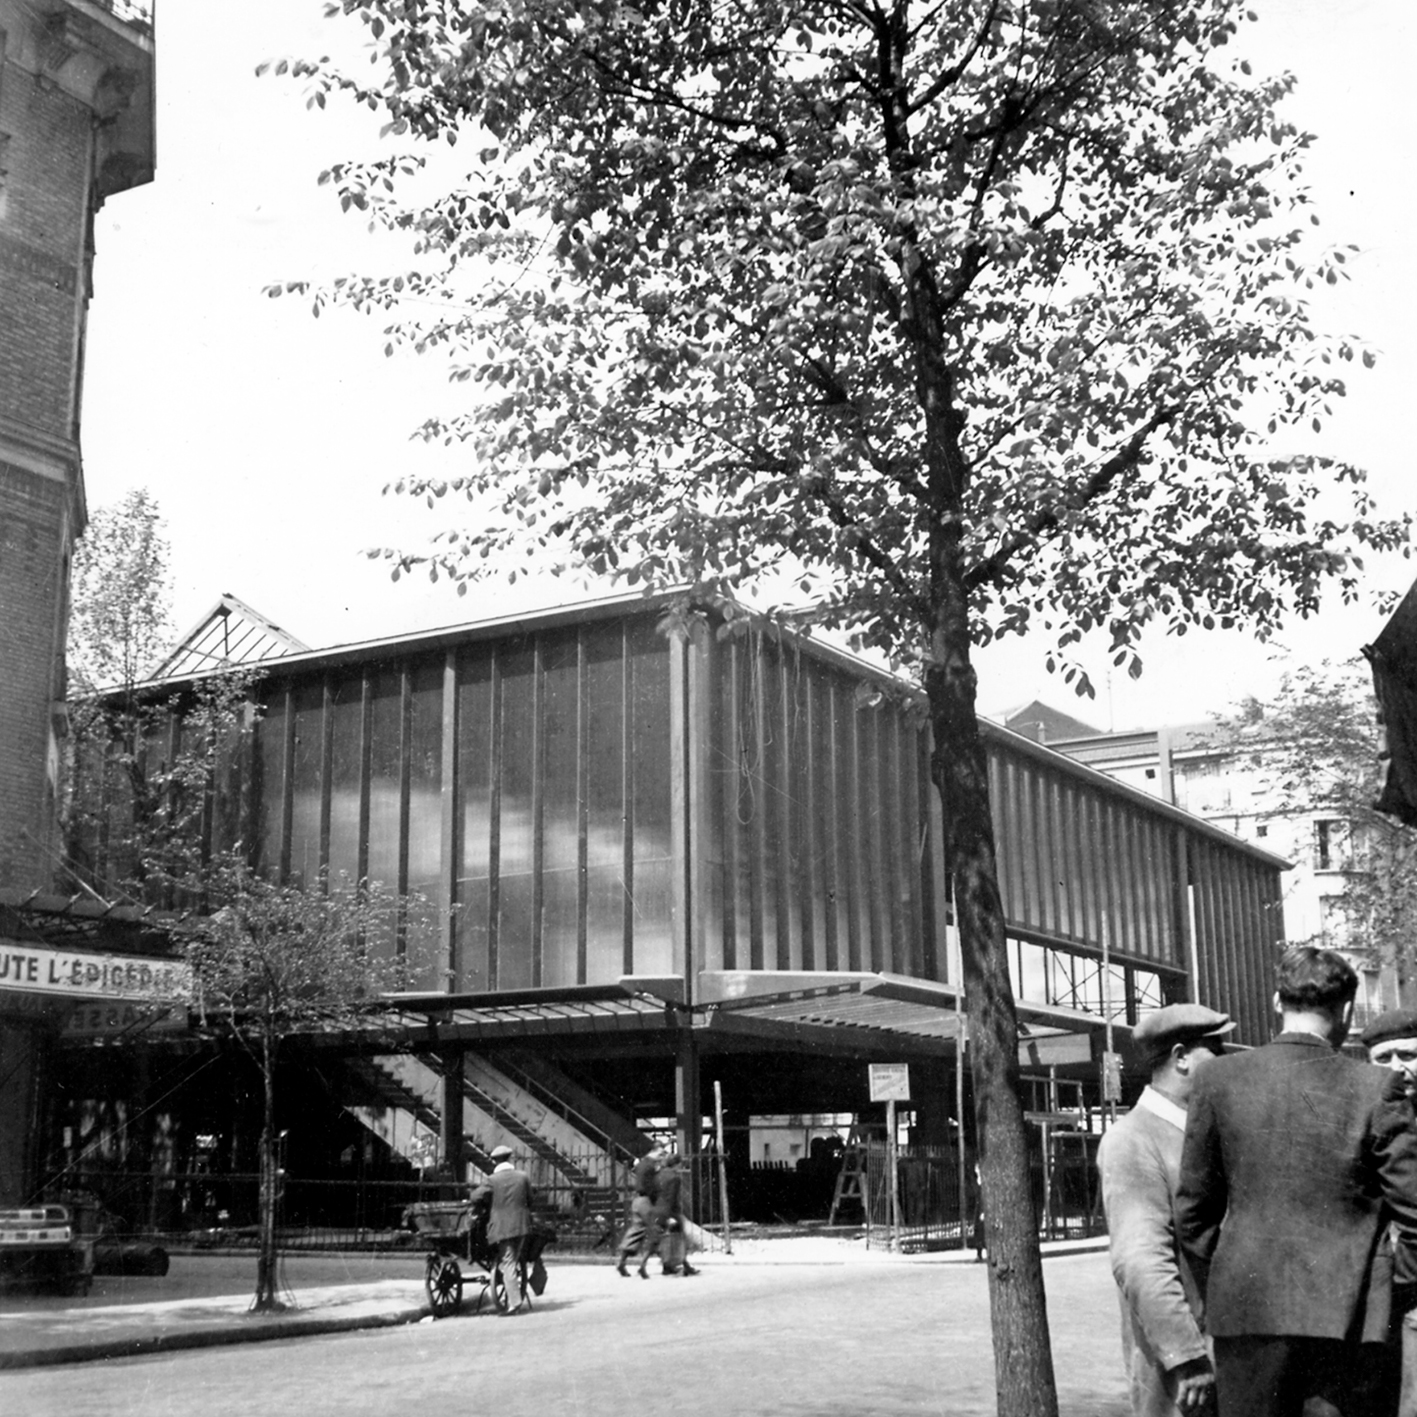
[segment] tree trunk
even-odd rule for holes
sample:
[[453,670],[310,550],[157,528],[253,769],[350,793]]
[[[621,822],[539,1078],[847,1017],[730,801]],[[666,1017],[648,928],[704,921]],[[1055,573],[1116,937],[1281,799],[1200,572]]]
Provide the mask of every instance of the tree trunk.
[[264,1096],[263,1116],[260,1146],[257,1278],[253,1311],[270,1312],[281,1308],[276,1292],[276,1231],[275,1224],[279,1179],[274,1107],[275,1046],[270,1038],[263,1040],[261,1060]]
[[985,755],[975,712],[975,679],[967,651],[957,641],[948,661],[931,666],[926,675],[933,737],[932,777],[941,795],[954,887],[969,1022],[976,1125],[987,1251],[998,1417],[1057,1417],[1057,1405],[1025,1120],[1020,1094],[1015,1005],[1009,977],[1003,910],[999,889]]

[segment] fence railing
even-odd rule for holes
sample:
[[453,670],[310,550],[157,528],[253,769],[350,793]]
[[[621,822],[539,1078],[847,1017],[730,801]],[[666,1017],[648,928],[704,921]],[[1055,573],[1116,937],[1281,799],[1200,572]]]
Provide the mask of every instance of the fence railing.
[[[172,1245],[205,1248],[254,1246],[259,1212],[259,1176],[253,1172],[180,1174],[164,1171],[119,1171],[103,1168],[70,1168],[45,1194],[50,1201],[82,1197],[95,1203],[120,1232],[159,1238]],[[276,1220],[280,1246],[287,1250],[318,1249],[413,1250],[421,1243],[404,1218],[406,1209],[417,1202],[463,1200],[475,1185],[430,1173],[405,1179],[302,1177],[285,1173],[279,1186]],[[615,1163],[613,1185],[573,1186],[553,1164],[530,1154],[514,1159],[532,1180],[538,1214],[557,1230],[559,1248],[574,1251],[613,1250],[615,1240],[628,1222],[632,1192],[631,1169],[627,1163]]]
[[[255,1246],[260,1178],[253,1172],[183,1174],[81,1167],[68,1169],[38,1200],[55,1201],[87,1196],[109,1214],[119,1230],[196,1248]],[[409,1205],[466,1198],[472,1185],[431,1173],[406,1177],[282,1177],[276,1220],[282,1249],[416,1250],[421,1242],[403,1218]],[[868,1246],[916,1250],[969,1246],[978,1211],[972,1181],[961,1198],[958,1154],[950,1147],[903,1147],[898,1150],[896,1227],[891,1231],[887,1156],[883,1144],[865,1151],[866,1204],[849,1210],[842,1219],[863,1228]],[[531,1153],[513,1158],[532,1180],[539,1216],[555,1227],[561,1252],[611,1253],[628,1221],[633,1194],[632,1166],[615,1161],[610,1185],[572,1184],[555,1164]],[[1034,1193],[1041,1237],[1058,1240],[1103,1232],[1095,1165],[1096,1137],[1084,1132],[1056,1137],[1046,1155],[1034,1148]],[[790,1221],[827,1216],[838,1170],[830,1166],[747,1166],[729,1159],[726,1170],[729,1212],[733,1221]],[[687,1167],[685,1209],[710,1249],[720,1246],[723,1226],[723,1190],[716,1153],[696,1156]]]

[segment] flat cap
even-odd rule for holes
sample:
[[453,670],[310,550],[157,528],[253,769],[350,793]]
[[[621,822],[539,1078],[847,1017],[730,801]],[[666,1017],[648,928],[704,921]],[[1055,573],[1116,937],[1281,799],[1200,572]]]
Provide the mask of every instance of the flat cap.
[[1366,1047],[1370,1048],[1380,1043],[1397,1038],[1417,1038],[1417,1011],[1400,1009],[1385,1012],[1366,1026],[1359,1036],[1359,1041]]
[[1193,1043],[1205,1038],[1222,1036],[1231,1032],[1236,1026],[1229,1016],[1196,1003],[1177,1003],[1148,1014],[1138,1021],[1133,1030],[1133,1041],[1148,1058],[1163,1056],[1177,1043]]
[[512,1149],[506,1145],[498,1145],[491,1150],[488,1154],[491,1161],[496,1162],[510,1159],[513,1155]]

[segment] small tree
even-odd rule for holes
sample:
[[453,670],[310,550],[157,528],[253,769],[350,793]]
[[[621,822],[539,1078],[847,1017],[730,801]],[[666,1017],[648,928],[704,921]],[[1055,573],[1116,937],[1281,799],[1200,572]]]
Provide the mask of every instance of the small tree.
[[1382,787],[1381,730],[1371,679],[1362,660],[1294,667],[1285,675],[1271,699],[1249,699],[1235,715],[1217,724],[1216,746],[1226,746],[1254,778],[1256,799],[1274,801],[1273,815],[1301,820],[1306,829],[1315,817],[1333,823],[1331,866],[1342,873],[1343,889],[1333,900],[1332,936],[1321,942],[1396,968],[1400,977],[1410,976],[1417,962],[1417,830],[1375,809]]
[[448,483],[405,477],[396,485],[428,498],[464,493],[474,505],[428,555],[394,551],[395,563],[461,579],[504,565],[510,551],[550,555],[632,583],[707,582],[735,587],[789,574],[814,607],[801,622],[843,628],[919,676],[928,701],[968,994],[1001,1417],[1050,1417],[1056,1410],[984,749],[977,729],[972,646],[1040,625],[1052,636],[1047,665],[1089,689],[1074,648],[1094,628],[1134,675],[1145,630],[1249,626],[1263,638],[1289,613],[1312,614],[1328,579],[1355,593],[1360,548],[1401,543],[1408,525],[1374,517],[1355,468],[1295,454],[1293,439],[1343,394],[1340,366],[1365,354],[1352,340],[1321,340],[1309,320],[1306,291],[1342,278],[1345,252],[1308,249],[1298,176],[1307,139],[1275,111],[1291,81],[1256,81],[1222,53],[1245,17],[1236,0],[642,0],[637,5],[560,0],[342,0],[375,42],[377,67],[351,76],[326,63],[296,63],[319,106],[337,89],[388,115],[392,133],[472,147],[464,179],[432,197],[401,182],[425,164],[403,153],[326,172],[343,204],[415,237],[421,268],[385,278],[350,277],[314,297],[398,312],[386,342],[449,351],[467,406],[424,426],[429,439],[468,442],[468,471]]
[[94,510],[74,549],[70,589],[71,605],[66,653],[68,676],[75,693],[86,696],[105,689],[127,689],[141,681],[171,645],[173,631],[170,615],[169,549],[157,501],[144,489],[135,489],[115,504]]
[[397,900],[375,882],[323,881],[310,888],[274,884],[254,874],[238,859],[221,862],[206,883],[226,902],[195,925],[185,955],[193,969],[196,1010],[202,1026],[232,1041],[253,1060],[262,1078],[263,1104],[259,1157],[258,1253],[254,1310],[265,1312],[283,1307],[277,1292],[277,1213],[280,1191],[280,1157],[275,1123],[277,1067],[283,1045],[290,1039],[350,1030],[369,1036],[375,1019],[387,1006],[381,995],[402,987],[408,976],[406,946],[410,903]]

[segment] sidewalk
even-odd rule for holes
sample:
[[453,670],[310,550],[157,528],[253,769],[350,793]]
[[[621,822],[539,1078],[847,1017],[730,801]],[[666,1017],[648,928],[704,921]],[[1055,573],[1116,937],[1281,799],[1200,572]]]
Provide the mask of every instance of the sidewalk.
[[[291,1307],[277,1314],[251,1314],[254,1260],[248,1252],[238,1256],[176,1255],[167,1279],[112,1281],[84,1301],[10,1295],[0,1300],[0,1371],[137,1356],[190,1348],[218,1346],[433,1321],[429,1315],[417,1254],[393,1260],[288,1256],[287,1265],[300,1272],[286,1277]],[[764,1265],[916,1265],[973,1263],[973,1253],[953,1251],[899,1256],[851,1240],[816,1236],[797,1239],[734,1239],[734,1253],[695,1256],[697,1264],[710,1268]],[[592,1284],[609,1265],[608,1259],[564,1256],[554,1262],[558,1289]],[[1044,1256],[1092,1252],[1107,1245],[1104,1238],[1044,1244]],[[344,1271],[345,1283],[308,1282]]]

